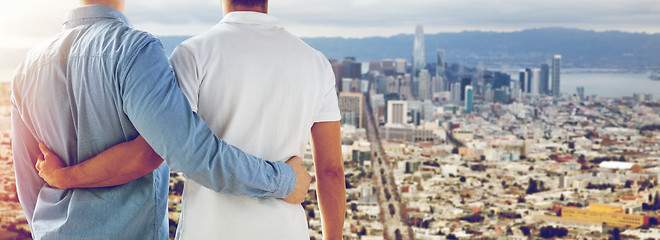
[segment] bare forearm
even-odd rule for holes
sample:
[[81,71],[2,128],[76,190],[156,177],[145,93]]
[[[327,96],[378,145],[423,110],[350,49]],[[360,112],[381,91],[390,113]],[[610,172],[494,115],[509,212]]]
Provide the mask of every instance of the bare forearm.
[[62,179],[66,179],[63,187],[68,188],[86,188],[114,186],[124,184],[141,177],[156,169],[162,163],[162,159],[154,152],[151,149],[141,136],[134,140],[118,144],[104,151],[98,155],[79,164],[62,169],[61,173]]
[[327,240],[334,239],[342,239],[342,233],[345,215],[346,201],[344,176],[343,172],[329,173],[317,172],[318,200],[321,213],[321,219],[323,231],[323,239]]
[[341,154],[340,125],[338,121],[334,122],[325,122],[315,123],[312,127],[312,141],[317,178],[318,198],[321,215],[321,219],[323,231],[323,237],[325,240],[334,239],[342,239],[342,233],[345,214],[345,208],[346,202],[343,160]]

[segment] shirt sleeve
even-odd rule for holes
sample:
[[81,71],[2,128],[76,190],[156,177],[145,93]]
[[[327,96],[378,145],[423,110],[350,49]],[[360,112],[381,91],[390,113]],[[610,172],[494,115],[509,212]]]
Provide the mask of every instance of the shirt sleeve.
[[214,191],[229,194],[246,196],[280,198],[287,197],[295,188],[295,176],[292,168],[283,162],[271,162],[252,156],[217,138],[201,117],[192,111],[186,98],[177,85],[174,74],[159,42],[154,39],[136,51],[133,58],[124,61],[125,76],[119,79],[124,111],[138,131],[173,171],[182,172],[188,178]]
[[170,62],[174,71],[179,86],[186,97],[193,111],[198,112],[199,87],[201,83],[195,58],[191,51],[183,45],[179,45],[174,50],[170,58]]
[[337,93],[335,89],[335,80],[334,73],[331,68],[330,64],[327,64],[325,73],[325,77],[323,81],[324,90],[323,96],[321,102],[321,106],[319,111],[315,117],[313,122],[322,122],[339,121],[341,118],[338,102]]
[[17,193],[20,203],[26,215],[27,220],[30,226],[32,226],[32,219],[35,207],[40,190],[46,184],[35,169],[36,160],[40,153],[37,142],[27,127],[20,113],[19,112],[12,96],[11,118],[12,148],[15,172],[16,179]]

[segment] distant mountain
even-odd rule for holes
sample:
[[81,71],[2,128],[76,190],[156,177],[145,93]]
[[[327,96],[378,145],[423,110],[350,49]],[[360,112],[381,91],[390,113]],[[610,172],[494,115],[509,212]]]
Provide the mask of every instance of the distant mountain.
[[[436,48],[443,48],[447,62],[462,62],[468,65],[475,66],[480,63],[490,67],[538,67],[539,64],[549,62],[554,54],[561,54],[563,68],[608,68],[634,70],[646,70],[660,68],[660,34],[633,33],[616,31],[597,32],[585,30],[561,28],[543,28],[511,32],[492,32],[468,31],[453,33],[425,34],[426,59],[428,63],[436,62]],[[355,56],[357,60],[366,62],[373,59],[400,58],[410,59],[412,54],[413,34],[401,34],[390,37],[344,38],[303,38],[308,44],[324,53],[328,58],[341,59],[346,56]],[[168,55],[182,41],[189,37],[183,36],[166,36],[160,37]]]

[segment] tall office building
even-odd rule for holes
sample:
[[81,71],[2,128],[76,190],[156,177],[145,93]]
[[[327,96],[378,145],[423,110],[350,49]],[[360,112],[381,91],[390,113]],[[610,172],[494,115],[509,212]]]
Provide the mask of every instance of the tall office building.
[[392,76],[396,74],[396,71],[394,61],[391,59],[385,59],[381,61],[382,68],[382,72],[387,76]]
[[542,94],[548,95],[550,94],[549,87],[549,65],[547,64],[542,64],[540,70],[539,75],[540,73],[539,80],[539,93]]
[[552,65],[552,95],[555,96],[559,96],[560,92],[560,82],[561,62],[561,55],[554,55]]
[[444,50],[443,50],[439,48],[437,50],[436,75],[444,78],[445,74],[445,55]]
[[406,72],[406,59],[398,58],[396,59],[395,60],[395,66],[396,74],[405,74]]
[[431,92],[434,93],[441,92],[445,91],[444,84],[444,78],[440,76],[436,75],[436,76],[432,78],[431,87]]
[[498,89],[502,87],[509,87],[510,85],[511,80],[511,76],[508,74],[500,72],[494,72],[493,77],[493,81],[492,88],[494,89]]
[[466,86],[465,91],[465,112],[467,113],[471,113],[473,108],[473,90],[472,86]]
[[375,88],[376,93],[379,94],[385,94],[387,91],[387,81],[385,75],[380,72],[376,71],[372,72],[370,72],[368,76],[369,78],[369,82],[373,84]]
[[419,74],[418,79],[419,79],[418,90],[418,99],[423,101],[424,100],[431,99],[432,94],[431,93],[431,78],[430,74],[427,69],[422,69]]
[[414,41],[413,52],[413,78],[417,75],[420,70],[424,68],[426,63],[425,56],[425,47],[423,27],[422,25],[417,25],[416,28]]
[[526,74],[525,83],[525,87],[524,92],[530,93],[532,92],[532,88],[531,83],[533,77],[533,73],[531,68],[526,68],[525,70]]
[[344,68],[342,63],[338,62],[335,61],[331,63],[332,68],[334,73],[335,79],[335,87],[337,92],[339,92],[343,91],[343,70]]
[[454,82],[456,83],[452,83],[450,87],[451,95],[451,100],[453,104],[459,105],[461,102],[461,83],[459,82]]
[[347,92],[340,92],[338,99],[338,103],[341,115],[341,124],[349,124],[354,126],[358,128],[364,128],[364,106],[365,102],[363,93]]
[[407,102],[405,101],[389,100],[387,106],[388,104],[387,115],[387,123],[390,124],[406,124],[407,122]]
[[[361,81],[362,77],[361,71],[361,63],[356,61],[355,57],[346,57],[342,60],[343,70],[342,91],[348,90],[350,92],[362,92],[362,85]],[[350,86],[344,86],[344,83],[346,83],[346,79],[350,79]]]
[[376,72],[374,71],[382,72],[382,66],[381,61],[377,60],[371,60],[369,64],[369,68],[368,72]]
[[516,80],[514,80],[509,83],[511,83],[510,88],[510,98],[516,100],[514,99],[518,99],[521,97],[521,93],[520,82]]
[[521,69],[519,72],[519,79],[518,81],[521,92],[526,92],[526,84],[528,76],[528,75],[525,69]]
[[529,80],[530,91],[529,92],[533,94],[540,94],[541,87],[540,84],[540,70],[535,68],[536,69],[530,69],[530,73]]
[[465,100],[465,89],[469,84],[471,87],[472,83],[472,78],[470,77],[463,77],[461,80],[460,85],[461,83],[461,91],[460,89],[461,97],[461,101]]
[[581,99],[579,100],[584,100],[585,98],[584,86],[579,86],[575,89],[577,90],[577,96]]

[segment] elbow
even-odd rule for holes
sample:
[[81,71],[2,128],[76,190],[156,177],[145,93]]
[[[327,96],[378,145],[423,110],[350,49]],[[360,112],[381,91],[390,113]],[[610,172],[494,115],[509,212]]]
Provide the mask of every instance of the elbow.
[[318,177],[319,179],[338,180],[344,181],[344,170],[343,166],[336,166],[334,167],[326,167],[317,172]]
[[163,160],[159,155],[152,151],[149,152],[151,153],[144,153],[140,158],[139,163],[140,161],[139,167],[139,171],[145,174],[153,171],[159,167],[162,164]]

